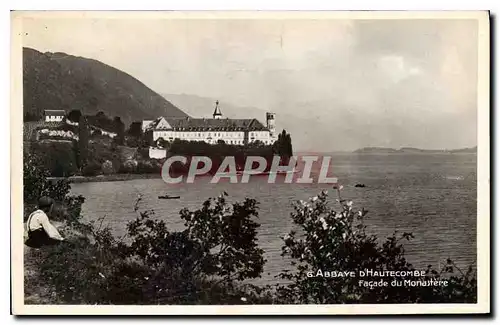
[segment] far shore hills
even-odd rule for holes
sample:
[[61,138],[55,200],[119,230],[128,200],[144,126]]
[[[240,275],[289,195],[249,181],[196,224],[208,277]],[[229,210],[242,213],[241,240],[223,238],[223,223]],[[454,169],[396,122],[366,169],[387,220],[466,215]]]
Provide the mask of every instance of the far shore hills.
[[358,149],[353,151],[353,153],[366,153],[385,154],[414,153],[445,153],[477,153],[477,146],[469,148],[451,149],[452,150],[446,149],[422,149],[410,147],[403,147],[399,149],[380,147],[366,147]]

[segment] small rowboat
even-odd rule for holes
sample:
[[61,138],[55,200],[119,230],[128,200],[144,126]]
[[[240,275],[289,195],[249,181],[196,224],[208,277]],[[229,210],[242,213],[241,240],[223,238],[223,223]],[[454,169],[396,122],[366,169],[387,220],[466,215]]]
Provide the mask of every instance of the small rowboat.
[[158,196],[158,199],[178,199],[181,197],[179,196],[172,196],[168,195],[164,195],[162,196]]

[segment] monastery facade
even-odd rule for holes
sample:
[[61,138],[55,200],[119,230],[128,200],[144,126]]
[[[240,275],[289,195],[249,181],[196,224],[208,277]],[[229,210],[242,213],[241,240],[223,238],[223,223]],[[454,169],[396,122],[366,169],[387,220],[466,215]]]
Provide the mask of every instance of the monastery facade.
[[143,132],[151,132],[156,144],[160,138],[170,143],[176,139],[188,141],[203,141],[211,144],[215,144],[222,140],[227,144],[239,145],[243,145],[254,142],[259,141],[267,145],[274,143],[277,139],[275,124],[275,113],[266,112],[266,125],[264,125],[258,120],[254,118],[250,119],[234,119],[224,118],[222,114],[217,100],[213,114],[213,118],[194,118],[190,117],[182,118],[170,118],[160,117],[154,120],[144,120],[142,123]]

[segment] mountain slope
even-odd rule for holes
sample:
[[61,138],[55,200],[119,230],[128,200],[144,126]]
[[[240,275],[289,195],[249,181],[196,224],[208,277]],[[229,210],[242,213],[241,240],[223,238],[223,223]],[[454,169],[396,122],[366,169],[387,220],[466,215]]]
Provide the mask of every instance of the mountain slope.
[[63,109],[68,112],[73,109],[79,109],[86,115],[92,115],[100,111],[111,117],[120,116],[126,125],[134,121],[160,116],[185,117],[187,114],[150,89],[138,80],[131,76],[119,70],[95,60],[77,57],[63,53],[42,53],[30,48],[23,48],[23,84],[24,114],[25,118],[36,119],[42,118],[44,109]]

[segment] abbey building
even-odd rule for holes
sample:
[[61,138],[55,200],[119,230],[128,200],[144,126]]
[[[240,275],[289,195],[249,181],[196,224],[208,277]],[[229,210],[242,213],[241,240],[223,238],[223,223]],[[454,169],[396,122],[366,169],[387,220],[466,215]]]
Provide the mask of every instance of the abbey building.
[[190,117],[178,118],[160,117],[154,120],[144,120],[142,124],[143,132],[152,134],[153,139],[156,144],[161,139],[170,143],[176,139],[188,141],[203,141],[207,143],[214,144],[218,143],[222,141],[227,144],[242,145],[258,141],[268,145],[276,142],[277,136],[275,126],[275,114],[270,112],[266,113],[266,123],[264,126],[257,118],[247,119],[234,119],[224,118],[219,107],[219,103],[217,100],[212,118],[194,118]]

